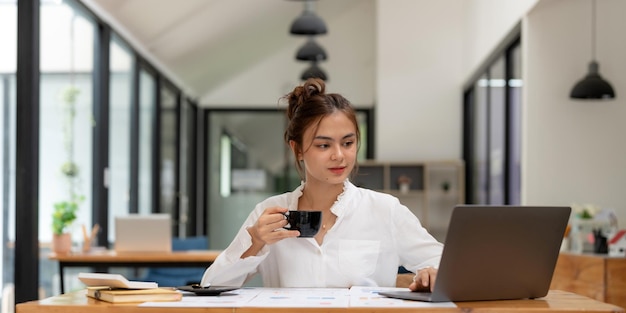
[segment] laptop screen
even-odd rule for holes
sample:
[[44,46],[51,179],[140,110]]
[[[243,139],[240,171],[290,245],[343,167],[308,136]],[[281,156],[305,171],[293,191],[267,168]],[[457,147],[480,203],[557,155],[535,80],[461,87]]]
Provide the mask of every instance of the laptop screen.
[[172,235],[171,218],[169,214],[151,214],[147,215],[131,214],[131,215],[115,217],[115,242],[114,246],[116,252],[170,252],[172,244]]

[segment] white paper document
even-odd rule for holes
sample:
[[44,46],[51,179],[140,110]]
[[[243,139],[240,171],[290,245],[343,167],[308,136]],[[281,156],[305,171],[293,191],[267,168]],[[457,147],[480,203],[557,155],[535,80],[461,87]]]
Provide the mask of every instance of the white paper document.
[[372,307],[435,308],[440,307],[457,307],[453,302],[435,302],[435,303],[394,299],[378,295],[378,291],[404,290],[407,288],[379,287],[360,287],[356,286],[349,289],[345,288],[243,288],[222,293],[218,296],[197,296],[193,293],[183,292],[183,297],[181,301],[173,302],[147,302],[139,305],[146,307],[260,307],[292,308],[325,308]]
[[379,295],[378,292],[385,291],[394,291],[407,290],[407,288],[383,287],[363,287],[355,286],[350,289],[350,307],[388,307],[423,308],[457,307],[453,302],[427,302],[406,300],[390,298]]
[[235,290],[221,293],[219,296],[197,296],[190,292],[182,292],[183,296],[181,301],[171,302],[147,302],[140,304],[140,306],[151,307],[226,307],[230,308],[237,307],[241,307],[245,305],[258,295],[262,290],[259,288],[242,288]]
[[257,296],[245,305],[249,307],[282,307],[303,308],[307,307],[318,308],[347,308],[349,305],[349,290],[344,288],[263,288]]

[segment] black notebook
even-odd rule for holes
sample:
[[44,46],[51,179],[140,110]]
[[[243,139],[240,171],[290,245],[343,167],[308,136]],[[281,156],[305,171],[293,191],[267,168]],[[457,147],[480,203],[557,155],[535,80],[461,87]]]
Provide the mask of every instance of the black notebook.
[[545,296],[548,292],[571,209],[567,207],[513,206],[465,206],[456,206],[452,213],[441,260],[433,292],[429,293],[405,291],[389,292],[380,292],[381,295],[408,300],[440,302],[449,301],[473,301],[536,298]]

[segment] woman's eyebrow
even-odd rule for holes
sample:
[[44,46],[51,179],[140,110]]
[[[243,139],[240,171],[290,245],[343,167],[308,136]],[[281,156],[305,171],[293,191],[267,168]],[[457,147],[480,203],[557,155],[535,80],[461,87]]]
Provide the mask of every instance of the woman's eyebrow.
[[[314,138],[314,139],[329,140],[335,140],[332,137],[319,135],[315,137]],[[342,137],[342,141],[344,139],[351,138],[357,136],[353,133],[350,133]]]

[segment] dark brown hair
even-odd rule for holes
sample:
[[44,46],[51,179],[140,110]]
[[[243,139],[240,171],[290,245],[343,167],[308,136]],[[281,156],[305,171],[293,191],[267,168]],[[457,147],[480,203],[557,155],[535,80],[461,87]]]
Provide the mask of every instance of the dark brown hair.
[[310,127],[317,127],[323,118],[338,111],[343,112],[353,123],[356,129],[357,143],[357,150],[360,145],[360,132],[357,121],[355,111],[349,101],[339,94],[334,93],[326,94],[324,81],[317,78],[310,78],[304,82],[302,86],[297,86],[293,91],[283,97],[288,101],[287,113],[288,123],[284,136],[284,140],[288,144],[292,139],[295,143],[295,147],[294,152],[296,168],[302,179],[305,175],[301,164],[298,159],[297,152],[304,152],[303,143],[303,136],[306,130]]

